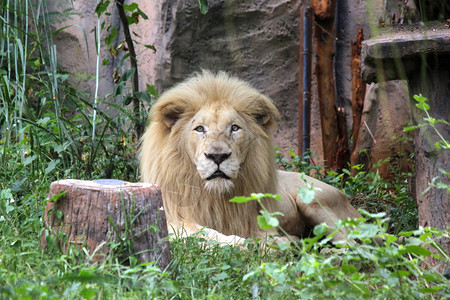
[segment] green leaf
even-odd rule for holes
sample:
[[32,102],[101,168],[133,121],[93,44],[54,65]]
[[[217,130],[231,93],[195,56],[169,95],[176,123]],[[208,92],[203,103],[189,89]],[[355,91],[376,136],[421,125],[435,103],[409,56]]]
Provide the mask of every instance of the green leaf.
[[45,174],[48,174],[53,171],[58,164],[59,164],[60,160],[58,159],[56,160],[54,160],[50,161],[47,167],[44,171]]
[[223,280],[229,278],[229,276],[226,272],[222,272],[217,274],[216,274],[210,278],[214,281],[218,281]]
[[258,226],[262,229],[269,229],[271,228],[267,223],[265,219],[265,217],[260,215],[261,216],[257,216],[257,222]]
[[359,209],[358,211],[364,216],[366,216],[370,218],[382,218],[386,216],[386,213],[385,212],[375,213],[370,213],[367,211],[363,209]]
[[421,256],[429,256],[433,253],[431,251],[421,246],[417,245],[407,245],[405,248],[400,250],[401,253],[406,253],[415,254]]
[[429,110],[430,108],[430,106],[426,103],[420,103],[416,104],[416,106],[417,107],[422,110],[425,111]]
[[52,202],[57,202],[59,198],[66,194],[67,192],[68,191],[63,191],[59,193],[58,194],[51,197],[52,198],[47,199],[47,201]]
[[145,45],[143,46],[149,49],[153,50],[154,53],[156,53],[156,49],[154,45]]
[[138,23],[138,18],[134,17],[134,13],[132,16],[126,16],[127,20],[127,21],[129,25],[136,24]]
[[315,196],[315,192],[313,189],[309,189],[304,187],[299,187],[297,191],[297,194],[300,199],[301,197],[301,201],[306,204],[313,202]]
[[92,288],[85,288],[80,292],[82,297],[85,299],[92,299],[97,294],[97,290]]
[[3,199],[8,200],[12,198],[13,196],[10,189],[4,189],[0,191],[0,199]]
[[148,17],[144,12],[139,9],[138,10],[138,14],[145,20],[149,19],[148,18]]
[[345,273],[343,274],[350,275],[358,271],[358,270],[355,266],[344,263],[343,263],[341,267],[341,270]]
[[351,174],[352,173],[348,170],[344,168],[342,169],[342,173],[344,173],[350,176]]
[[441,189],[446,189],[450,188],[450,186],[440,181],[436,183],[435,186],[436,188]]
[[327,230],[327,228],[326,224],[318,224],[320,225],[316,225],[313,230],[313,234],[316,236],[320,236],[320,237],[325,235]]
[[202,14],[206,14],[207,13],[209,8],[208,7],[208,0],[200,0],[198,1],[199,5],[200,11]]
[[123,6],[124,10],[127,11],[132,12],[137,9],[138,9],[138,4],[134,2],[128,5],[124,3]]
[[37,155],[32,155],[34,156],[30,156],[26,158],[25,159],[23,162],[24,166],[26,166],[32,163],[37,157]]
[[235,197],[231,199],[230,198],[230,202],[237,203],[243,203],[248,202],[254,200],[256,200],[252,197],[238,196],[240,197]]
[[249,278],[255,275],[256,274],[258,273],[255,271],[251,271],[253,272],[247,273],[247,274],[243,276],[243,280],[244,282]]
[[89,282],[102,282],[103,278],[89,270],[83,269],[78,273],[80,274],[71,274],[63,276],[60,280],[64,282],[65,281]]
[[439,168],[439,170],[444,176],[449,177],[450,177],[450,172],[448,172],[441,168]]
[[109,0],[105,2],[102,0],[96,5],[95,12],[98,16],[99,17],[106,11],[110,3],[110,1]]
[[395,276],[400,277],[405,277],[410,276],[411,273],[409,271],[403,270],[396,270],[394,274],[393,272],[393,276],[395,273]]
[[269,229],[277,227],[279,224],[279,222],[277,218],[272,216],[271,214],[266,211],[262,210],[261,213],[263,215],[258,216],[257,218],[258,226],[262,229]]
[[436,119],[431,117],[426,117],[428,118],[424,118],[424,120],[433,125],[436,123]]
[[132,68],[124,72],[120,80],[121,81],[129,81],[127,80],[131,79],[135,72],[135,68]]
[[61,219],[63,216],[63,212],[60,210],[55,210],[54,213],[55,213],[55,217],[58,219]]
[[424,97],[420,94],[418,95],[414,95],[413,98],[417,101],[421,103],[425,103],[427,100],[428,99]]
[[39,125],[44,125],[48,123],[49,120],[50,122],[50,117],[45,117],[40,119],[37,121],[38,126]]
[[373,224],[363,223],[365,224],[361,224],[358,228],[360,232],[359,238],[368,238],[375,237],[376,236],[379,230],[379,228],[377,225]]
[[420,292],[427,293],[435,293],[444,288],[443,286],[434,286],[436,287],[427,288],[423,288],[419,290]]
[[264,197],[264,194],[260,193],[251,193],[251,197],[255,198],[253,199],[259,200]]
[[108,65],[109,63],[109,59],[105,59],[107,58],[103,59],[102,64],[102,66]]
[[267,194],[265,195],[270,195],[270,197],[279,201],[282,201],[282,199],[280,195],[276,194],[275,195],[271,194]]
[[160,97],[159,96],[159,95],[154,85],[152,85],[146,84],[147,91],[148,93],[156,98]]
[[116,37],[118,33],[119,28],[117,27],[113,27],[111,30],[111,31],[105,39],[105,43],[108,47],[109,48]]
[[402,130],[405,132],[408,132],[413,130],[421,128],[422,127],[427,125],[425,124],[418,124],[420,125],[406,127]]

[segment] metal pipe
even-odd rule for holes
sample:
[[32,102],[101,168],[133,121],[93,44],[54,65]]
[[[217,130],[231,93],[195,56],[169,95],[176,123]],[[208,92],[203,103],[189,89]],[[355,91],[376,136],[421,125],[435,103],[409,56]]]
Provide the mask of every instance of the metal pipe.
[[303,20],[303,71],[302,69],[303,75],[303,92],[302,90],[303,97],[302,134],[302,154],[303,158],[310,149],[310,124],[311,102],[311,79],[312,41],[312,12],[310,7],[305,7],[302,14]]

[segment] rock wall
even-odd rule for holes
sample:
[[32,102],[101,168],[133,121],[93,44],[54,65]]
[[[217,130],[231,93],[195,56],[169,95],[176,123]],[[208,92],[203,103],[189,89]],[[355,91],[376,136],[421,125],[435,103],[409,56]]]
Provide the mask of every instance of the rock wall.
[[223,70],[248,81],[258,89],[273,99],[281,113],[282,118],[275,136],[277,145],[286,151],[291,147],[296,148],[297,136],[298,104],[299,14],[301,1],[277,0],[261,1],[235,1],[209,0],[209,12],[205,16],[200,13],[197,1],[166,1],[162,7],[162,14],[163,42],[159,47],[162,54],[158,57],[156,83],[157,87],[162,90],[185,78],[195,71],[206,69],[214,71]]
[[[299,28],[302,0],[209,0],[209,11],[205,16],[200,13],[197,1],[173,0],[131,0],[126,2],[136,2],[149,18],[130,28],[134,33],[140,80],[140,89],[144,90],[146,84],[155,84],[159,93],[196,71],[207,69],[214,71],[223,70],[248,81],[274,100],[281,113],[281,120],[275,136],[275,142],[285,154],[292,148],[297,152],[298,128]],[[72,76],[72,81],[82,90],[94,95],[96,58],[95,29],[98,21],[95,13],[96,1],[79,0],[75,1],[66,0],[62,1],[50,1],[50,10],[73,13],[69,18],[57,20],[58,28],[70,26],[53,37],[57,47],[59,64],[65,70],[75,74],[85,74],[85,76]],[[337,101],[340,106],[344,106],[347,116],[347,126],[350,131],[352,122],[351,115],[350,41],[355,39],[360,26],[364,27],[366,38],[370,33],[371,25],[377,25],[390,8],[382,1],[337,0],[336,81]],[[100,55],[101,60],[110,59],[109,65],[100,66],[99,96],[103,97],[114,90],[113,73],[124,53],[114,58],[103,45]],[[315,78],[312,79],[311,150],[319,155],[316,164],[321,164],[321,129]],[[364,111],[368,119],[383,119],[382,127],[387,127],[386,132],[400,137],[401,125],[388,123],[392,118],[384,114],[390,110],[379,110],[372,105]],[[403,88],[397,83],[387,83],[397,87],[389,93],[389,99],[396,98],[396,113],[402,116],[399,120],[407,120],[409,111]],[[106,21],[106,25],[119,26],[119,19],[113,1],[108,11],[111,16],[101,18],[101,22]],[[397,154],[394,152],[372,152],[371,162]],[[364,150],[370,137],[368,131],[362,131],[362,143],[356,147]],[[379,137],[376,147],[383,149],[390,148],[382,144],[385,139]],[[366,99],[382,99],[370,91]],[[115,47],[124,40],[121,33],[115,41]],[[143,45],[155,45],[156,53]],[[386,137],[388,144],[392,142],[391,137]],[[106,34],[102,32],[102,46]],[[125,66],[118,71],[122,72],[129,66]]]

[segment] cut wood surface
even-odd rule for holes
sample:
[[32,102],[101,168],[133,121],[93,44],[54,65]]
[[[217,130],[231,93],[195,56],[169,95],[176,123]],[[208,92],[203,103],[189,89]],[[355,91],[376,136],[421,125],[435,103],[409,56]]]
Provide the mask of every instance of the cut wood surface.
[[[90,255],[97,251],[94,260],[100,259],[111,250],[107,242],[118,242],[125,237],[130,241],[132,246],[129,254],[135,255],[141,263],[145,262],[158,261],[160,268],[165,268],[171,260],[170,255],[169,244],[167,240],[167,227],[160,189],[156,185],[145,183],[130,183],[118,180],[111,180],[107,179],[92,181],[70,179],[53,182],[50,188],[49,199],[65,191],[66,193],[60,197],[55,202],[49,201],[45,211],[44,224],[52,233],[63,232],[67,240],[59,241],[63,251],[66,252],[69,245],[74,244],[78,247],[84,247],[89,250]],[[46,231],[41,237],[41,243],[46,247]]]

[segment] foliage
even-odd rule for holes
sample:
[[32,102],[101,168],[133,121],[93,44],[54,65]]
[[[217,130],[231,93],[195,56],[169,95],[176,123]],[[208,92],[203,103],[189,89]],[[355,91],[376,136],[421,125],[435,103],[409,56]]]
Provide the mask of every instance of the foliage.
[[[417,125],[404,128],[405,131],[409,131],[419,129],[428,126],[432,128],[438,136],[440,140],[435,142],[435,147],[437,151],[446,151],[450,150],[450,142],[445,139],[438,130],[436,126],[439,124],[442,124],[442,126],[450,126],[450,123],[442,119],[436,119],[430,116],[428,112],[430,108],[428,102],[427,104],[428,99],[421,95],[413,95],[414,99],[419,103],[416,103],[416,107],[425,113],[427,115],[422,119],[426,122]],[[445,190],[448,195],[450,192],[450,185],[442,181],[438,175],[437,177],[433,178],[428,188],[421,193],[425,193],[432,187]],[[446,170],[439,169],[440,173],[447,178],[450,177],[450,172]]]
[[[1,162],[0,177],[3,187],[12,182],[16,190],[29,188],[32,183],[26,178],[30,176],[35,177],[44,182],[53,178],[67,177],[86,178],[112,177],[121,174],[123,180],[137,180],[135,157],[136,142],[134,136],[129,134],[128,124],[134,120],[131,111],[101,98],[98,104],[121,112],[109,117],[105,112],[99,111],[97,119],[93,117],[96,112],[88,95],[79,91],[68,82],[68,74],[58,70],[55,47],[52,43],[52,36],[61,29],[51,31],[48,14],[42,14],[46,7],[46,2],[42,1],[35,5],[30,1],[15,1],[13,10],[3,4],[1,23],[2,36],[0,56],[1,70],[0,95],[2,104],[0,110],[0,158]],[[34,32],[28,31],[28,24],[35,25]],[[99,131],[91,136],[95,124]],[[12,20],[17,20],[15,24],[7,22]]]
[[[116,254],[101,262],[92,262],[92,255],[85,250],[71,246],[66,254],[62,254],[55,246],[46,251],[39,247],[39,237],[42,225],[32,201],[15,202],[13,193],[4,189],[1,194],[2,200],[8,199],[8,206],[2,206],[0,214],[5,217],[0,223],[1,236],[0,269],[0,294],[2,298],[74,298],[91,299],[116,297],[121,298],[262,298],[308,298],[357,299],[366,298],[387,299],[408,297],[431,299],[449,297],[449,281],[436,268],[427,265],[426,259],[431,256],[441,259],[443,263],[449,263],[449,259],[436,242],[439,238],[448,237],[449,232],[425,228],[393,235],[386,232],[388,220],[383,214],[364,213],[364,218],[339,222],[338,228],[349,228],[349,238],[359,240],[361,244],[332,246],[325,237],[326,228],[323,224],[314,229],[316,236],[301,240],[298,245],[283,250],[264,252],[250,240],[245,247],[221,246],[212,241],[208,242],[199,237],[176,238],[171,242],[172,262],[167,270],[162,270],[153,262],[128,266],[121,264]],[[45,190],[28,196],[34,199],[45,199]],[[372,242],[377,237],[379,246]],[[40,205],[44,204],[45,200],[40,200]]]

